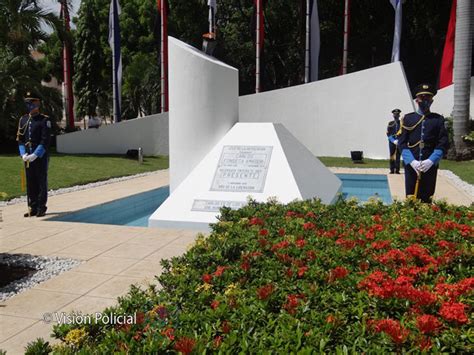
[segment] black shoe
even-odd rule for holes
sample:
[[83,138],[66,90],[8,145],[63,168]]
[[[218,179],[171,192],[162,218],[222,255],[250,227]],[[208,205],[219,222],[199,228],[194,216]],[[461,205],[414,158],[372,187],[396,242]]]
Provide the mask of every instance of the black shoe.
[[24,214],[24,217],[30,217],[35,216],[37,215],[37,211],[30,211],[32,212],[28,212]]
[[41,217],[45,216],[47,208],[46,208],[39,210],[37,214],[36,213],[36,217]]
[[400,171],[396,171],[396,174],[400,174]]
[[393,170],[392,172],[391,170],[389,174],[394,174]]

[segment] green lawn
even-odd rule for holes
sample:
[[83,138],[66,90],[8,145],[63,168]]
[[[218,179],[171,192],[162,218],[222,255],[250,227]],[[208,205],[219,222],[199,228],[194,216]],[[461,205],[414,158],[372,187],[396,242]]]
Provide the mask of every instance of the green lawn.
[[[109,156],[97,155],[76,155],[52,154],[50,162],[49,175],[49,189],[55,189],[104,180],[114,177],[131,175],[168,168],[168,157],[145,157],[143,165],[139,165],[137,161],[114,155]],[[23,167],[21,159],[16,155],[0,155],[0,200],[6,200],[23,195],[21,188],[20,174]],[[350,158],[318,157],[326,166],[333,167],[388,168],[388,160],[378,160],[364,159],[364,164],[354,164]],[[440,168],[450,170],[470,184],[474,184],[474,161],[460,162],[443,160]]]
[[[142,166],[135,160],[128,159],[123,156],[112,155],[108,156],[100,155],[76,155],[52,154],[48,174],[48,185],[49,189],[56,189],[89,183],[104,180],[115,177],[125,176],[168,168],[169,164],[167,156],[151,157],[145,157]],[[9,154],[11,155],[0,155],[0,200],[6,200],[26,194],[21,189],[21,171],[23,168],[22,159],[17,155]]]
[[[389,160],[382,160],[364,159],[364,163],[360,164],[354,164],[350,158],[322,157],[318,157],[326,166],[331,167],[349,167],[372,168],[384,168],[389,169]],[[459,162],[454,161],[442,160],[440,164],[440,169],[450,170],[457,175],[463,180],[471,184],[474,184],[474,160],[469,161]]]

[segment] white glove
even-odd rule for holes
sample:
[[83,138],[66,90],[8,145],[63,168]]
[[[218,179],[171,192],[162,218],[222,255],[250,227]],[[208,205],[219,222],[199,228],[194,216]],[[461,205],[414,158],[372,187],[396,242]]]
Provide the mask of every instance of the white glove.
[[398,139],[397,139],[393,141],[393,144],[398,145]]
[[28,155],[27,160],[30,162],[32,162],[37,159],[37,155],[33,153],[33,154]]
[[28,159],[28,154],[26,153],[21,156],[21,157],[24,162],[26,162]]
[[417,160],[413,160],[410,164],[412,167],[416,172],[420,172],[421,170],[421,163]]
[[425,159],[427,160],[423,160],[420,164],[420,170],[423,172],[427,172],[434,164],[430,159]]

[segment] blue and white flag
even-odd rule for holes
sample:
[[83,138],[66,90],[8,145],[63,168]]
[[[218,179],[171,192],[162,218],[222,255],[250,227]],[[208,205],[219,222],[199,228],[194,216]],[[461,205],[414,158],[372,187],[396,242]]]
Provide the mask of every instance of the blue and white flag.
[[395,12],[395,24],[393,42],[391,61],[392,62],[400,61],[400,45],[402,30],[402,0],[390,0],[390,2],[394,8]]
[[310,38],[309,42],[310,60],[310,81],[318,81],[319,62],[320,42],[320,30],[317,0],[311,0],[310,3]]
[[112,50],[113,64],[113,96],[114,104],[113,102],[114,114],[114,122],[119,122],[121,115],[121,94],[122,72],[122,62],[120,44],[120,33],[119,16],[121,12],[119,0],[111,0],[109,14],[109,44]]

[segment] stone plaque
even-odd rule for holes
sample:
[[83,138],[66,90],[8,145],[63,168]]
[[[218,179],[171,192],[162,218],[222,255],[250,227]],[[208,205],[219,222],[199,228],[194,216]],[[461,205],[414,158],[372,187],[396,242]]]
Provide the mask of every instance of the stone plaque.
[[211,187],[210,191],[243,192],[263,192],[267,173],[273,147],[271,146],[252,146],[231,145],[224,146],[218,164]]
[[192,211],[207,212],[219,212],[220,208],[226,206],[232,209],[238,209],[246,205],[246,201],[234,201],[212,200],[205,200],[197,199],[193,201]]

